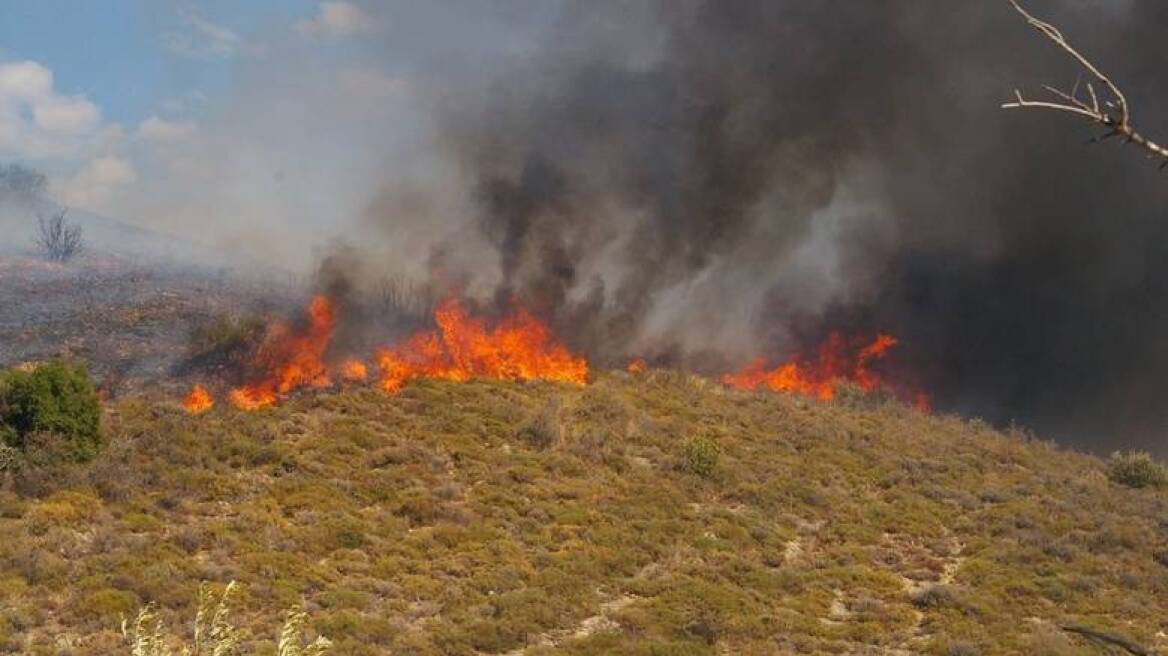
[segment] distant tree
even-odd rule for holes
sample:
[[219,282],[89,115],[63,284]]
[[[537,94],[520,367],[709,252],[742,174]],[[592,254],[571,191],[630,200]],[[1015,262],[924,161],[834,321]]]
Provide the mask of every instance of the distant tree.
[[50,261],[65,262],[71,259],[82,251],[84,247],[81,225],[71,224],[64,220],[68,209],[61,209],[48,217],[39,216],[38,224],[39,230],[36,243],[42,252]]
[[35,170],[15,163],[0,166],[0,200],[14,200],[22,202],[30,202],[44,196],[47,186],[47,179],[45,175]]

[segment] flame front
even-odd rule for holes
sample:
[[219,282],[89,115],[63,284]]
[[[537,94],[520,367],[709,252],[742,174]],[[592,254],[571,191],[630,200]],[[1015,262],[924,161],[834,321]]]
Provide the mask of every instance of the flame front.
[[364,362],[355,358],[351,358],[346,360],[341,364],[340,371],[341,378],[347,381],[357,383],[366,381],[368,377],[368,368]]
[[630,360],[626,367],[628,372],[634,374],[643,373],[647,368],[647,362],[643,359],[638,357]]
[[324,388],[332,384],[324,359],[325,353],[332,339],[336,322],[336,314],[333,302],[323,295],[313,297],[308,310],[308,320],[306,326],[298,327],[282,323],[274,325],[252,364],[259,375],[254,382],[231,390],[229,398],[236,407],[247,410],[253,410],[273,404],[281,397],[297,389],[305,387]]
[[201,384],[195,384],[183,402],[184,409],[191,414],[200,414],[210,410],[214,405],[214,401],[206,389]]
[[407,381],[416,378],[433,378],[465,382],[473,378],[489,378],[505,380],[548,380],[586,384],[589,370],[587,360],[575,356],[565,347],[554,340],[548,327],[525,310],[517,309],[493,327],[488,327],[484,320],[470,316],[457,300],[451,299],[441,303],[434,314],[438,329],[417,333],[400,345],[378,351],[376,358],[380,372],[381,388],[389,393],[397,393]]
[[[882,333],[872,341],[856,349],[850,348],[848,343],[840,333],[834,331],[820,347],[816,358],[812,361],[790,361],[769,369],[765,358],[757,359],[740,371],[723,377],[721,382],[734,388],[753,390],[763,388],[814,397],[826,401],[834,398],[841,384],[851,383],[870,393],[886,383],[870,368],[871,364],[886,357],[890,349],[897,345],[897,338]],[[918,397],[917,404],[920,408],[923,404]]]

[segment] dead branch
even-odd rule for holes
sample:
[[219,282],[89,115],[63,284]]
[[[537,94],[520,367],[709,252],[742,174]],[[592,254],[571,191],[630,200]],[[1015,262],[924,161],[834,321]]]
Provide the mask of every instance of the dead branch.
[[1064,631],[1080,635],[1091,640],[1105,645],[1118,647],[1136,656],[1151,656],[1153,652],[1121,635],[1106,632],[1081,625],[1069,624],[1059,626]]
[[1030,25],[1069,55],[1092,80],[1085,83],[1079,80],[1069,92],[1047,85],[1042,86],[1052,98],[1047,100],[1027,100],[1019,89],[1014,90],[1015,101],[1002,104],[1002,109],[1037,109],[1062,112],[1080,116],[1107,128],[1107,133],[1091,140],[1095,142],[1114,137],[1122,137],[1124,142],[1134,144],[1142,148],[1150,159],[1161,160],[1160,169],[1168,167],[1168,149],[1147,139],[1132,127],[1130,109],[1125,95],[1113,80],[1070,44],[1057,27],[1035,17],[1025,10],[1018,0],[1008,0],[1011,4],[1026,20]]

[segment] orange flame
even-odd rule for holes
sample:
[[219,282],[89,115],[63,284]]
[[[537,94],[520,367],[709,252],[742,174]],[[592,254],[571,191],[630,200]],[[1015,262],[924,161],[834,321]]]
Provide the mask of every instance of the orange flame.
[[627,366],[627,372],[634,374],[638,374],[644,372],[647,368],[647,364],[645,360],[641,358],[635,358],[630,360]]
[[399,346],[380,350],[376,355],[379,368],[381,388],[389,393],[397,393],[408,380],[416,378],[434,378],[458,381],[465,381],[474,378],[489,378],[507,380],[550,380],[585,384],[588,376],[588,361],[570,353],[565,347],[554,340],[548,327],[523,309],[516,309],[491,329],[483,319],[471,317],[456,299],[447,299],[434,311],[438,329],[417,333]]
[[210,410],[214,405],[214,401],[206,389],[201,384],[195,384],[182,403],[186,411],[191,414],[200,414]]
[[[870,369],[871,362],[885,358],[888,351],[897,344],[896,337],[884,334],[878,335],[875,340],[850,353],[846,340],[838,333],[832,333],[820,347],[816,361],[790,361],[768,370],[765,358],[759,358],[737,373],[724,375],[722,383],[735,388],[752,390],[764,387],[776,391],[790,392],[813,397],[826,401],[834,398],[841,383],[848,382],[856,385],[868,393],[884,385],[884,381]],[[918,398],[918,408],[922,404]]]
[[281,397],[299,388],[306,387],[322,388],[330,386],[332,382],[323,358],[332,338],[336,322],[335,309],[331,300],[321,294],[313,298],[308,309],[308,324],[298,328],[281,322],[272,327],[252,366],[260,372],[258,379],[247,385],[231,390],[229,398],[236,407],[247,410],[253,410],[273,404]]
[[368,369],[365,363],[360,360],[353,358],[345,360],[341,365],[340,370],[341,379],[351,382],[363,382],[367,380],[368,376]]

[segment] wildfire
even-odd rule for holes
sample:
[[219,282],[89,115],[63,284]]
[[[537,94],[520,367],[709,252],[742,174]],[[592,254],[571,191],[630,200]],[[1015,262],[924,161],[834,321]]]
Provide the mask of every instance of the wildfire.
[[[816,359],[809,361],[790,361],[769,369],[765,358],[759,358],[740,371],[723,377],[723,383],[734,388],[752,390],[762,388],[811,396],[825,401],[833,399],[842,383],[851,383],[870,393],[884,385],[884,381],[869,367],[873,362],[884,358],[897,343],[896,337],[881,334],[872,341],[857,348],[838,333],[833,333],[819,348]],[[927,403],[927,399],[918,395],[917,406]]]
[[346,360],[341,364],[340,371],[341,378],[349,382],[357,383],[366,381],[368,377],[368,368],[364,362],[355,358],[351,358]]
[[[494,323],[471,315],[457,299],[447,299],[434,312],[436,329],[420,331],[394,346],[375,351],[376,376],[364,360],[354,357],[329,362],[325,360],[337,323],[336,308],[329,298],[318,295],[311,300],[305,322],[294,324],[282,322],[273,325],[251,363],[252,381],[229,392],[228,399],[238,409],[253,410],[271,405],[297,389],[332,387],[333,376],[349,383],[362,383],[373,377],[384,391],[394,395],[411,379],[424,378],[464,381],[479,378],[506,380],[545,380],[586,384],[590,372],[587,360],[575,355],[555,339],[549,327],[520,306]],[[929,409],[929,397],[901,387],[891,386],[871,367],[897,345],[897,338],[883,333],[867,343],[846,339],[839,333],[830,334],[813,358],[794,359],[770,368],[763,357],[722,378],[723,384],[740,389],[766,389],[800,394],[826,401],[835,398],[841,385],[848,382],[868,392],[887,387],[925,412]],[[215,403],[205,387],[196,384],[182,404],[192,415],[208,411]],[[627,365],[628,372],[638,374],[647,370],[646,360],[634,357]]]
[[200,414],[210,410],[214,405],[214,401],[206,389],[201,384],[195,384],[182,403],[186,411],[191,414]]
[[434,314],[438,329],[417,333],[397,347],[382,349],[376,355],[382,389],[389,393],[397,393],[408,380],[416,378],[433,378],[461,381],[477,378],[490,378],[508,380],[552,380],[583,384],[587,381],[588,365],[585,359],[575,356],[554,340],[548,327],[522,308],[518,309],[490,328],[483,319],[471,317],[457,300],[451,299],[439,305]]
[[333,384],[323,358],[332,338],[336,321],[334,303],[324,295],[318,295],[312,299],[308,311],[308,320],[305,326],[294,326],[284,323],[275,324],[271,329],[252,366],[258,373],[257,379],[251,383],[231,390],[229,398],[236,407],[247,410],[257,409],[273,404],[281,397],[296,389],[304,387],[324,388]]

